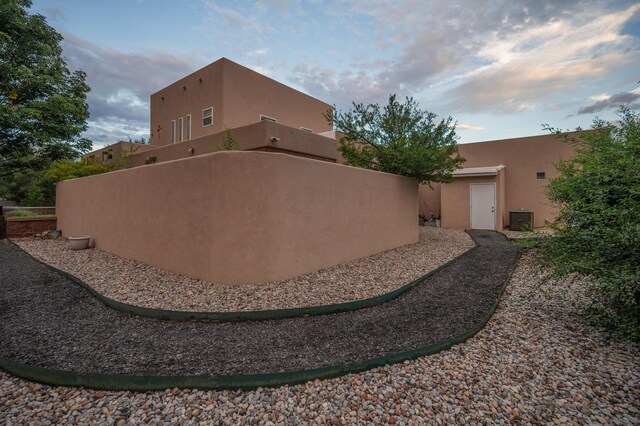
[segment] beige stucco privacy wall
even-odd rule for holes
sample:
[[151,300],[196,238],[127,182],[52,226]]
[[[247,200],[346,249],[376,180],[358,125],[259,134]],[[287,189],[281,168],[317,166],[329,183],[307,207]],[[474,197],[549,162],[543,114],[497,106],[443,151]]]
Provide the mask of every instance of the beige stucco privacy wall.
[[214,282],[243,284],[285,279],[417,241],[417,182],[412,179],[278,153],[233,151],[210,154],[61,182],[57,187],[58,226],[65,235],[91,235],[96,247],[123,257],[135,259],[164,269]]

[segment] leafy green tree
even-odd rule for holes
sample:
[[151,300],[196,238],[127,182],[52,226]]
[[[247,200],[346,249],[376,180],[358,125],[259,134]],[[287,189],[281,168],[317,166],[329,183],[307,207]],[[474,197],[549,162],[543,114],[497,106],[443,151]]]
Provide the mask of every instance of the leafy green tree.
[[552,277],[560,278],[583,275],[589,277],[591,299],[585,309],[591,318],[602,325],[633,341],[640,341],[640,117],[629,109],[621,108],[620,123],[614,125],[595,118],[591,131],[579,131],[576,138],[564,135],[567,141],[575,146],[575,157],[561,161],[556,166],[560,175],[549,183],[547,191],[548,198],[560,207],[559,214],[553,226],[555,234],[542,240],[536,244],[541,254],[542,264],[551,267]]
[[47,24],[44,16],[27,14],[27,10],[31,5],[31,0],[3,0],[0,4],[0,179],[25,170],[46,170],[54,161],[65,158],[74,158],[91,150],[91,142],[78,136],[87,128],[86,123],[89,113],[85,99],[89,88],[85,83],[85,75],[82,71],[70,72],[62,55],[60,44],[62,36]]
[[452,181],[452,172],[461,166],[465,160],[460,157],[457,146],[458,137],[451,117],[437,121],[437,115],[419,108],[417,102],[408,97],[403,104],[396,100],[396,95],[391,95],[387,105],[382,108],[377,104],[353,104],[353,108],[346,112],[328,112],[327,119],[334,124],[335,129],[345,135],[340,139],[339,149],[348,165],[417,178],[421,183],[448,182]]
[[46,176],[44,171],[38,170],[24,170],[12,174],[11,176],[0,178],[0,197],[17,201],[20,205],[29,206],[51,206],[55,205],[55,182],[50,179]]

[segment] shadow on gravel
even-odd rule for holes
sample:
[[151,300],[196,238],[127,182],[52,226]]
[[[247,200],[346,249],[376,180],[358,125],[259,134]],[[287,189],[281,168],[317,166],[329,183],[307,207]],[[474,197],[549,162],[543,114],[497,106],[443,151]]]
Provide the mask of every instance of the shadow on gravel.
[[10,363],[83,373],[146,376],[217,376],[265,374],[314,369],[357,363],[410,351],[460,336],[482,326],[493,310],[517,262],[521,249],[499,234],[485,231],[469,231],[479,248],[454,261],[396,299],[378,306],[345,313],[275,320],[220,323],[204,321],[168,321],[134,316],[108,308],[73,282],[49,269],[12,244],[0,244],[0,357],[6,367]]

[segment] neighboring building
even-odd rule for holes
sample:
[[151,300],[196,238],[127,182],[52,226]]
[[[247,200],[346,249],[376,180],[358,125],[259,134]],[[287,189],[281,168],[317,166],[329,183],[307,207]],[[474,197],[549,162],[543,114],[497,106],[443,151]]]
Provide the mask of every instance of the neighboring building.
[[146,144],[124,141],[120,141],[103,148],[84,155],[83,157],[89,160],[108,163],[108,162],[116,160],[125,156],[129,156],[138,153],[155,149],[153,146]]
[[432,188],[423,185],[420,190],[420,211],[423,216],[441,217],[442,227],[463,229],[476,228],[501,230],[510,226],[510,212],[533,212],[534,220],[534,227],[542,227],[555,219],[557,211],[550,203],[544,193],[548,181],[558,175],[554,165],[561,159],[571,158],[574,147],[555,135],[546,135],[491,141],[459,145],[460,155],[465,159],[464,168],[454,173],[454,181],[449,184],[432,184]]
[[209,65],[181,79],[151,95],[150,111],[151,145],[163,146],[217,133],[227,128],[235,128],[262,121],[274,122],[312,133],[321,133],[334,130],[324,115],[332,106],[249,69],[225,58],[221,58]]

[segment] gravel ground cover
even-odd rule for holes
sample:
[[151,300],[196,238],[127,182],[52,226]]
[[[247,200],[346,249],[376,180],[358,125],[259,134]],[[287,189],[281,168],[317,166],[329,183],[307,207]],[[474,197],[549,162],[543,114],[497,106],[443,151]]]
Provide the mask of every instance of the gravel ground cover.
[[[173,424],[399,424],[640,424],[640,352],[621,342],[607,339],[600,331],[585,324],[573,306],[571,298],[551,299],[530,294],[536,282],[531,275],[529,254],[525,254],[521,259],[497,310],[485,328],[468,341],[438,354],[403,363],[328,380],[314,381],[301,385],[243,391],[204,391],[171,389],[155,392],[109,392],[78,388],[48,386],[26,381],[0,371],[0,423],[15,424]],[[560,289],[566,283],[557,283]]]
[[98,249],[75,251],[71,250],[66,240],[29,239],[15,240],[20,247],[38,259],[81,279],[105,296],[118,301],[148,308],[208,312],[251,311],[325,305],[345,302],[378,296],[392,291],[451,260],[474,246],[473,240],[463,231],[429,227],[420,227],[419,242],[284,281],[244,285],[220,285],[186,277],[135,261],[121,258]]
[[325,315],[266,321],[223,323],[200,321],[164,321],[132,316],[106,307],[77,285],[36,261],[14,245],[0,244],[0,289],[6,309],[0,311],[0,327],[3,343],[0,347],[0,356],[30,365],[81,372],[144,375],[211,375],[256,374],[300,370],[342,365],[415,349],[456,336],[480,323],[491,311],[517,260],[520,250],[500,234],[474,231],[473,235],[479,247],[454,261],[396,299],[376,307],[332,315]]
[[549,228],[536,228],[535,231],[512,231],[508,229],[501,231],[507,238],[512,239],[518,239],[539,237],[552,234],[554,232]]

